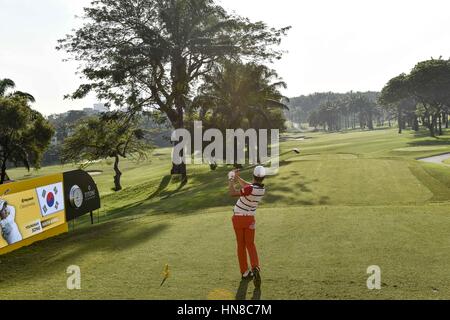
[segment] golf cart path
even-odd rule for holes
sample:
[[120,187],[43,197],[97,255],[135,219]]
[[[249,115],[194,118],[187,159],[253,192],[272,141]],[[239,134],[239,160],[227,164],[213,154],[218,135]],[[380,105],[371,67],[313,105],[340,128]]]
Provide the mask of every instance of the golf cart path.
[[419,159],[418,160],[423,162],[440,164],[449,166],[446,164],[442,162],[450,158],[450,153],[446,153],[446,154],[439,155],[425,158]]

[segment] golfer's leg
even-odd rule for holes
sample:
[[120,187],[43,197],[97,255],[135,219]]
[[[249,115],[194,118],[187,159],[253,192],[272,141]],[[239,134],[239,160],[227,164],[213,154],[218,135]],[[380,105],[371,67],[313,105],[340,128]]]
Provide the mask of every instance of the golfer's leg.
[[251,227],[245,229],[245,240],[246,248],[248,252],[250,258],[252,269],[260,266],[257,251],[256,246],[254,242],[255,236],[255,229]]
[[245,229],[241,227],[234,221],[234,228],[236,236],[237,244],[237,252],[239,263],[241,274],[243,274],[248,270],[248,266],[246,250],[245,239]]

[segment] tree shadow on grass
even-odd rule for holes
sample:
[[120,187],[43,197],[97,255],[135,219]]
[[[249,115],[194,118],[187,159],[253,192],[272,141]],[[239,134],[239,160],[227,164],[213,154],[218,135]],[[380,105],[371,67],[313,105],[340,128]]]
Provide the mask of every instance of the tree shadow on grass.
[[1,263],[5,268],[0,275],[0,281],[2,286],[9,283],[22,281],[26,282],[29,277],[40,277],[45,278],[57,273],[62,272],[70,265],[76,265],[82,263],[86,255],[107,254],[116,254],[121,252],[130,250],[139,245],[156,237],[166,230],[170,226],[165,223],[139,226],[125,221],[111,221],[106,223],[88,228],[78,230],[39,242],[6,255],[2,256]]
[[[266,203],[272,203],[276,205],[278,203],[287,201],[287,197],[282,195],[268,194],[263,201]],[[314,201],[296,199],[291,201],[290,206],[312,206],[316,204]],[[261,206],[264,207],[264,204]]]
[[[112,226],[104,228],[100,231],[97,229],[92,229],[86,228],[79,233],[73,232],[74,236],[72,240],[85,243],[75,251],[72,255],[77,257],[85,253],[91,253],[97,251],[110,251],[112,252],[129,250],[136,246],[157,236],[170,226],[166,223],[161,223],[149,225],[142,225],[132,224],[132,226],[127,226],[131,221],[120,221]],[[111,222],[105,223],[110,224]]]
[[[166,176],[159,182],[159,186],[149,197],[142,200],[109,210],[106,219],[110,219],[118,217],[149,215],[156,215],[172,213],[181,215],[199,212],[215,207],[233,207],[237,199],[229,197],[227,189],[226,175],[231,167],[218,167],[216,171],[205,171],[189,176],[189,184],[179,184],[173,192],[166,189],[175,183],[171,176]],[[315,179],[307,179],[296,170],[290,170],[292,179],[294,179],[292,187],[276,180],[272,185],[270,176],[267,180],[267,194],[263,201],[267,204],[283,201],[290,201],[288,195],[297,190],[301,193],[314,193],[310,185],[319,180]],[[296,198],[291,205],[314,205],[313,201],[306,201]],[[244,179],[251,179],[251,168],[246,168],[242,170]],[[319,204],[324,204],[326,200],[322,198]],[[279,197],[276,192],[283,193]]]
[[408,145],[413,147],[428,146],[449,146],[450,144],[450,137],[438,137],[433,140],[429,140],[415,141],[408,142]]
[[322,205],[326,205],[330,203],[329,202],[330,198],[327,196],[322,196],[319,200],[318,204]]
[[171,175],[168,175],[163,177],[158,187],[148,198],[148,199],[152,199],[157,197],[158,196],[167,188],[171,181],[172,177]]
[[[225,177],[229,168],[221,168],[213,172],[205,172],[189,177],[190,185],[179,185],[175,191],[165,191],[168,178],[164,177],[160,184],[159,191],[151,195],[152,199],[137,202],[118,208],[116,208],[108,212],[108,217],[123,216],[129,216],[149,214],[155,215],[171,213],[180,214],[185,214],[197,212],[215,207],[219,207],[234,206],[236,199],[228,196]],[[290,186],[278,181],[272,184],[269,177],[267,181],[267,194],[264,199],[264,204],[277,203],[281,201],[290,201],[289,196],[293,191],[298,191],[302,194],[314,192],[309,185],[319,181],[316,179],[309,179],[298,173],[291,178],[297,180]],[[311,201],[306,201],[296,198],[291,205],[314,205],[315,203]],[[323,197],[316,204],[326,204],[327,199]],[[248,177],[246,171],[244,178]],[[275,193],[283,193],[278,195]]]
[[[164,204],[169,202],[165,201],[174,196],[183,190],[187,183],[186,181],[182,181],[175,190],[171,191],[166,191],[167,188],[172,180],[172,176],[168,175],[163,177],[157,189],[146,199],[108,210],[107,220],[110,220],[118,216],[124,217],[127,216],[140,215],[146,214],[147,209],[157,208],[159,203],[159,205]],[[160,202],[153,202],[152,200],[157,200],[158,196],[160,198]],[[162,213],[167,213],[170,211],[162,210]]]
[[[430,132],[428,129],[424,129],[424,128],[418,131],[408,131],[416,138],[422,138],[426,137],[431,138],[436,138],[443,137],[447,136],[447,132],[446,131],[442,132],[445,134],[441,136],[431,137]],[[436,131],[435,134],[438,134],[438,131]]]
[[183,188],[188,183],[187,180],[183,180],[185,181],[181,181],[181,182],[177,188],[173,191],[169,192],[165,192],[161,193],[161,200],[165,200],[175,195],[180,192]]
[[149,200],[153,199],[159,196],[160,196],[162,200],[169,198],[174,195],[181,191],[183,188],[189,182],[185,180],[181,181],[177,188],[173,191],[166,191],[167,188],[172,180],[172,175],[168,175],[163,177],[156,191],[149,196],[148,199]]
[[306,181],[304,182],[300,182],[295,184],[295,185],[299,190],[300,192],[307,193],[311,193],[312,191],[313,190],[308,187],[307,188],[307,183]]

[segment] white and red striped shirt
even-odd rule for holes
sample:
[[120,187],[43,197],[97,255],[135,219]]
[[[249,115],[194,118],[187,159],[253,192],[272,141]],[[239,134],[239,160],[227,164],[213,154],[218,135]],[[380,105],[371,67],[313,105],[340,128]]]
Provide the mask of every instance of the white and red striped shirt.
[[240,193],[241,195],[236,204],[234,208],[234,214],[240,216],[255,216],[257,208],[262,199],[265,194],[265,190],[264,185],[252,184],[253,185],[248,185],[242,189],[241,189]]

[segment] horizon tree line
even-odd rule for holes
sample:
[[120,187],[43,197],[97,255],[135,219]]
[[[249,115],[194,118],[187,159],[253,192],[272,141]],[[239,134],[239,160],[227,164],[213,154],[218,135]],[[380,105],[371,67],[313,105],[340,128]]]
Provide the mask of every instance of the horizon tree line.
[[358,128],[363,129],[373,130],[375,126],[384,126],[386,122],[390,122],[390,118],[389,113],[382,109],[373,98],[371,99],[366,93],[356,92],[350,92],[346,94],[336,95],[329,95],[325,101],[320,103],[318,107],[309,111],[308,121],[309,125],[317,130],[321,126],[324,131],[333,132]]

